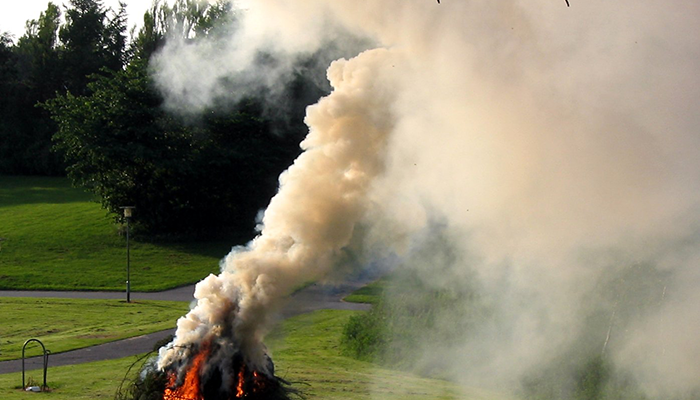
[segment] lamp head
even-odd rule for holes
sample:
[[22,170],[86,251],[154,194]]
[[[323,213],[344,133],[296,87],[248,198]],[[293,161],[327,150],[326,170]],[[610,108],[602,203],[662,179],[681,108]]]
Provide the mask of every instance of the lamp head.
[[133,206],[124,206],[119,208],[123,209],[124,215],[124,217],[129,218],[133,217],[132,216],[133,209],[135,209],[135,207]]

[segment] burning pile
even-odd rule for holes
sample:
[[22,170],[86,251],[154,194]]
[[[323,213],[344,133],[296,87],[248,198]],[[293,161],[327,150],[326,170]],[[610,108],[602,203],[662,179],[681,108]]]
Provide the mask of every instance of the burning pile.
[[[227,341],[220,338],[209,338],[196,347],[191,345],[187,352],[188,356],[163,369],[155,368],[152,358],[146,362],[135,379],[125,386],[127,377],[115,394],[115,400],[234,400],[238,399],[259,400],[276,400],[305,399],[304,394],[285,380],[274,375],[274,366],[271,359],[266,356],[266,368],[256,369],[247,361],[239,349],[232,352],[233,347]],[[159,344],[153,349],[158,350]]]
[[[353,238],[368,251],[381,246],[415,258],[416,277],[433,288],[466,282],[480,288],[491,316],[462,337],[462,343],[429,353],[417,342],[423,365],[446,366],[445,376],[458,378],[466,384],[513,389],[544,365],[561,374],[563,388],[576,376],[575,360],[595,338],[600,314],[604,341],[613,322],[626,339],[605,348],[612,370],[639,383],[648,398],[689,398],[700,389],[700,342],[698,338],[700,291],[700,166],[697,104],[699,100],[700,2],[686,2],[676,7],[653,1],[579,2],[575,13],[558,1],[536,6],[524,1],[436,1],[259,0],[242,2],[251,7],[235,25],[243,32],[230,42],[191,46],[169,40],[155,58],[159,85],[176,106],[217,105],[234,75],[272,85],[260,93],[272,92],[279,82],[253,63],[257,49],[281,55],[281,70],[299,55],[307,57],[347,31],[357,35],[357,41],[384,47],[333,63],[327,74],[335,91],[307,110],[308,136],[302,144],[305,151],[280,178],[280,189],[265,212],[258,239],[228,255],[220,273],[198,284],[196,308],[179,321],[176,341],[161,351],[157,366],[170,397],[179,396],[189,373],[200,380],[193,396],[207,397],[211,387],[224,388],[225,396],[236,398],[239,382],[245,393],[256,394],[255,370],[275,385],[262,342],[274,320],[275,311],[294,287],[325,275]],[[445,263],[444,273],[436,274],[431,258],[409,252],[436,220],[450,231],[449,256],[434,259]],[[645,279],[628,271],[633,265],[659,269],[665,280]],[[451,332],[453,315],[446,315],[434,324]],[[630,289],[615,291],[617,275]],[[363,238],[353,230],[364,217]],[[208,356],[194,365],[209,340]],[[630,307],[634,299],[644,299],[644,307]]]
[[281,400],[288,399],[291,394],[300,395],[297,391],[289,388],[287,382],[274,376],[272,361],[268,358],[268,371],[259,371],[249,368],[240,352],[236,353],[232,357],[214,364],[210,363],[223,349],[222,344],[206,341],[192,352],[192,358],[184,364],[170,367],[164,371],[167,378],[167,382],[163,392],[163,400],[209,400],[260,399]]
[[280,178],[280,189],[265,212],[260,234],[247,246],[236,248],[223,260],[221,275],[211,275],[198,283],[195,290],[196,306],[185,316],[179,319],[175,339],[159,350],[159,358],[150,373],[157,375],[163,400],[285,399],[299,394],[283,380],[274,376],[274,367],[262,341],[275,320],[276,313],[294,288],[305,282],[322,277],[334,264],[350,241],[356,224],[363,216],[371,183],[383,168],[383,152],[389,132],[393,129],[386,98],[391,91],[383,90],[382,70],[392,64],[392,54],[384,49],[364,53],[352,60],[340,60],[332,64],[327,74],[335,92],[307,110],[306,122],[311,130],[301,146],[306,150]]

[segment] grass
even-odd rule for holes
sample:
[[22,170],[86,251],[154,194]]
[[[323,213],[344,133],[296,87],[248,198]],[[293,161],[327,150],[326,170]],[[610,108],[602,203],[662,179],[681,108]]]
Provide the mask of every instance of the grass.
[[[126,250],[125,239],[120,233],[120,228],[92,196],[80,189],[73,188],[67,178],[0,176],[0,268],[0,289],[57,290],[123,290],[126,278]],[[197,282],[209,274],[219,272],[219,262],[235,243],[228,242],[184,243],[171,245],[147,243],[132,239],[130,276],[132,291],[157,291]]]
[[343,299],[345,302],[358,303],[377,304],[381,298],[389,282],[390,277],[386,276],[376,281],[369,284],[355,291]]
[[[141,301],[129,303],[119,300],[83,300],[61,299],[5,298],[0,298],[0,313],[3,317],[3,322],[0,326],[0,360],[21,359],[22,344],[29,338],[39,338],[52,353],[56,353],[154,332],[175,327],[176,320],[188,311],[188,302],[156,301]],[[40,345],[32,344],[27,347],[26,357],[40,354]]]
[[[130,366],[140,359],[137,355],[116,360],[104,361],[68,366],[48,368],[47,381],[50,391],[36,394],[24,392],[21,388],[22,379],[21,373],[5,374],[0,375],[0,397],[4,400],[25,400],[34,396],[47,400],[80,400],[113,399],[116,391]],[[27,381],[32,381],[41,386],[43,379],[43,370],[35,370],[26,372]]]
[[[125,242],[111,218],[89,194],[71,187],[67,178],[0,177],[0,289],[101,290],[123,290],[125,277]],[[484,399],[497,399],[495,394],[474,389],[464,390],[448,382],[382,367],[342,355],[339,346],[343,327],[356,312],[327,310],[304,315],[285,321],[271,335],[268,342],[277,366],[277,374],[303,388],[310,399]],[[145,301],[130,304],[117,300],[84,300],[0,298],[0,315],[4,316],[0,329],[0,360],[20,357],[22,342],[36,336],[54,353],[174,327],[176,319],[188,309],[186,303]],[[218,272],[218,263],[234,243],[191,243],[168,245],[131,241],[131,278],[133,291],[155,291],[195,282],[212,272]],[[140,358],[127,357],[122,359],[61,367],[49,367],[48,382],[51,392],[39,394],[42,398],[59,400],[112,398],[127,370]],[[21,373],[0,375],[0,398],[6,400],[23,399],[31,395],[20,390]],[[386,282],[381,280],[350,296],[345,300],[377,303]],[[41,381],[41,371],[28,372],[29,379]],[[33,345],[28,356],[36,354],[38,349]]]
[[421,377],[410,373],[379,367],[374,364],[357,360],[342,355],[339,345],[343,327],[350,317],[359,313],[351,311],[323,310],[289,319],[268,337],[268,341],[276,367],[276,374],[287,380],[302,383],[299,387],[303,389],[310,399],[367,399],[372,397],[380,399],[494,399],[492,394],[474,390],[465,390],[445,381]]
[[[503,398],[496,394],[475,389],[464,390],[446,381],[423,378],[412,374],[379,367],[373,364],[359,361],[340,355],[338,345],[343,324],[357,312],[347,311],[325,310],[299,316],[285,321],[271,334],[268,342],[275,361],[278,375],[297,383],[297,387],[302,388],[311,400],[342,400],[375,398],[380,399],[445,399],[495,400]],[[48,368],[48,384],[53,392],[40,394],[44,399],[56,400],[112,398],[129,366],[136,361],[138,357],[128,357],[123,359],[72,366]],[[20,391],[21,374],[0,374],[0,398],[7,400],[26,399],[27,394]],[[37,381],[41,380],[41,371],[34,371],[30,374]]]

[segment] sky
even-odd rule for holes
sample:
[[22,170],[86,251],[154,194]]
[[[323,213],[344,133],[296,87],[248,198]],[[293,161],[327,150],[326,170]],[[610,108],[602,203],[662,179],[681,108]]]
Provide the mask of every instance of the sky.
[[[16,40],[24,34],[26,20],[38,19],[40,13],[47,9],[48,0],[37,0],[9,1],[5,0],[3,6],[3,11],[0,15],[0,32],[10,32]],[[140,25],[143,13],[150,7],[152,0],[122,0],[127,6],[127,10],[129,18],[128,23],[129,30],[133,25]],[[119,0],[104,0],[105,5],[114,9],[118,9]],[[55,0],[54,3],[60,5],[63,12],[62,4],[67,4],[69,1],[61,0]]]

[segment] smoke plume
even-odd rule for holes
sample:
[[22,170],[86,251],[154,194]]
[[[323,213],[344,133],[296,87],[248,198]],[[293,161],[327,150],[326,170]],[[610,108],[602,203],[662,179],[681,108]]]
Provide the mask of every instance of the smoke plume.
[[[561,2],[554,1],[418,0],[260,0],[247,4],[236,36],[211,59],[188,59],[186,68],[159,69],[162,86],[185,84],[197,90],[196,102],[208,102],[214,85],[200,79],[204,69],[212,76],[226,76],[234,65],[237,73],[246,74],[253,49],[264,49],[280,57],[317,51],[330,41],[342,42],[341,31],[369,39],[378,46],[349,60],[335,61],[327,71],[334,92],[307,110],[308,134],[301,157],[280,178],[280,189],[265,212],[260,235],[249,245],[227,255],[221,275],[209,277],[196,287],[197,306],[178,323],[176,345],[196,342],[209,332],[232,328],[244,349],[260,365],[263,338],[275,309],[295,285],[326,274],[362,224],[364,250],[369,258],[380,248],[406,258],[403,267],[414,270],[437,289],[462,282],[477,291],[492,315],[442,351],[442,366],[454,380],[470,385],[521,390],[538,370],[567,382],[576,372],[575,360],[600,354],[614,375],[653,398],[689,395],[700,390],[699,234],[700,154],[699,122],[700,6],[689,1],[670,4],[641,0]],[[443,220],[440,247],[429,240],[435,219]],[[180,52],[165,48],[157,65],[169,65]],[[161,351],[161,364],[177,356],[176,346]],[[453,323],[448,314],[436,322],[436,327]],[[439,257],[442,248],[449,248],[451,257]],[[432,346],[425,360],[438,354]]]
[[393,104],[391,84],[392,78],[383,73],[394,57],[385,50],[378,49],[364,53],[351,61],[341,60],[334,62],[328,70],[328,78],[334,90],[333,94],[308,109],[306,121],[311,130],[301,145],[305,151],[280,178],[280,189],[264,213],[260,234],[248,246],[235,249],[224,259],[220,276],[210,276],[196,286],[197,305],[186,317],[179,320],[174,347],[163,350],[160,363],[167,365],[180,346],[199,342],[213,332],[218,335],[230,328],[251,365],[261,369],[265,367],[262,339],[282,298],[294,288],[312,279],[319,279],[327,272],[352,237],[354,228],[367,207],[367,193],[373,180],[383,169],[382,156],[385,152],[386,138],[392,127],[389,105]]

